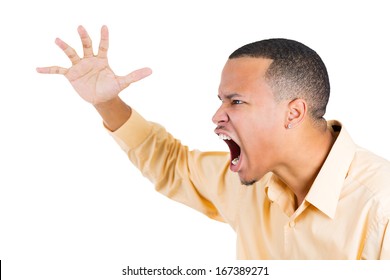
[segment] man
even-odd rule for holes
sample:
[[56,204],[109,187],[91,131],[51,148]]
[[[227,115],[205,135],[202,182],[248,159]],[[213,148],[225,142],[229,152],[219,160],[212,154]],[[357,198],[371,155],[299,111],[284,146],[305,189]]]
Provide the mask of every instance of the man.
[[191,151],[168,133],[162,126],[147,121],[118,97],[119,93],[129,85],[151,74],[151,69],[145,68],[135,71],[126,76],[116,76],[109,66],[107,61],[108,39],[108,29],[103,25],[98,55],[93,55],[91,39],[81,25],[78,30],[83,45],[84,57],[80,58],[72,48],[58,38],[56,42],[74,64],[68,69],[56,66],[36,69],[39,73],[62,74],[67,78],[81,97],[93,105],[102,117],[106,127],[128,155],[130,159],[155,185],[158,191],[175,200],[197,209],[211,218],[229,223],[237,234],[237,258],[242,259],[390,259],[390,235],[389,231],[390,205],[390,166],[389,162],[355,145],[341,122],[324,120],[330,89],[326,67],[316,52],[296,41],[284,39],[269,39],[245,45],[232,53],[223,68],[218,96],[222,103],[212,119],[216,126],[215,133],[226,142],[231,153]]

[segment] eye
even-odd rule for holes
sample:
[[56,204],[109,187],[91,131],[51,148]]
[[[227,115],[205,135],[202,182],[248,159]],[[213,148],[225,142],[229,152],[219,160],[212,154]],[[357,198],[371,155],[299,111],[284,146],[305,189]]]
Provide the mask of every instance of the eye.
[[239,100],[232,100],[231,104],[232,103],[234,105],[243,104],[243,101]]

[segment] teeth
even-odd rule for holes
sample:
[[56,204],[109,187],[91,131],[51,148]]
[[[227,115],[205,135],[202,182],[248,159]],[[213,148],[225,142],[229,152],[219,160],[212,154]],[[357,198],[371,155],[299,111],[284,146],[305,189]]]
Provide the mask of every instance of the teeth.
[[223,140],[231,140],[231,137],[228,136],[223,134],[219,134],[219,138]]
[[233,165],[237,165],[239,160],[239,157],[236,157],[236,158],[231,161],[231,162]]

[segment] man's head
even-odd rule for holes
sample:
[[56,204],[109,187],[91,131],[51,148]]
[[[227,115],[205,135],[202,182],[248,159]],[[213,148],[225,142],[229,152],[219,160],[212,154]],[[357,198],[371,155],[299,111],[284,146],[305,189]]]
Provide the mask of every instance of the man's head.
[[322,119],[325,113],[330,93],[330,85],[327,70],[320,56],[313,50],[301,43],[293,40],[285,39],[269,39],[248,44],[243,46],[232,53],[229,57],[229,59],[244,57],[262,58],[271,59],[272,62],[266,73],[266,80],[272,89],[277,101],[300,98],[304,99],[308,104],[308,112],[314,121]]
[[330,91],[329,81],[326,68],[320,57],[313,50],[298,42],[285,39],[270,39],[248,44],[238,49],[231,54],[223,70],[218,95],[222,102],[213,119],[217,126],[216,133],[226,141],[230,149],[232,158],[231,170],[238,173],[243,184],[251,184],[258,180],[268,172],[282,169],[288,167],[287,155],[294,153],[293,149],[299,142],[299,135],[288,131],[297,131],[308,118],[313,127],[323,122]]

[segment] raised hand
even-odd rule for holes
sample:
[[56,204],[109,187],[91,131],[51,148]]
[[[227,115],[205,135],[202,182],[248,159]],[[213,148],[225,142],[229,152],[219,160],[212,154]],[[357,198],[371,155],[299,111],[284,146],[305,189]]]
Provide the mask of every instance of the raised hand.
[[64,52],[69,58],[72,63],[71,67],[67,69],[59,66],[43,67],[38,67],[37,72],[45,74],[60,74],[65,76],[69,81],[80,96],[89,103],[96,105],[115,99],[121,91],[127,87],[132,83],[144,78],[151,74],[151,69],[147,68],[139,69],[125,76],[116,76],[108,64],[107,54],[109,43],[109,36],[108,29],[105,25],[101,29],[101,37],[98,54],[94,55],[92,46],[92,42],[86,30],[82,26],[78,26],[78,32],[83,45],[84,57],[81,59],[74,49],[60,39],[56,38],[55,42]]

